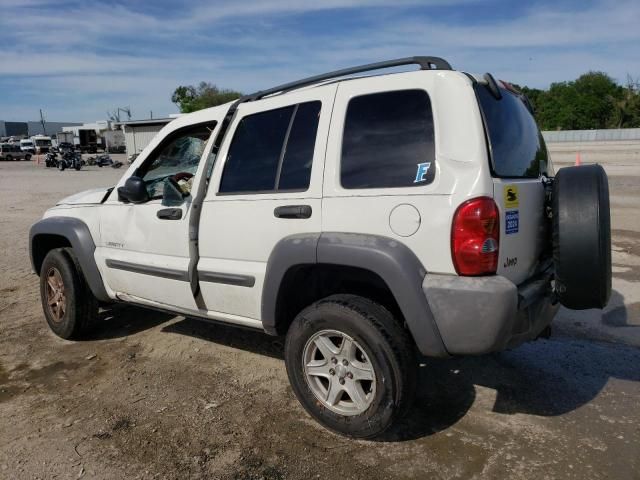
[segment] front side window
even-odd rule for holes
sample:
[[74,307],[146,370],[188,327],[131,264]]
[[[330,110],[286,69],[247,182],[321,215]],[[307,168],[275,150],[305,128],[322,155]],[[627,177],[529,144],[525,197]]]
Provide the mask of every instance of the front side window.
[[180,189],[185,196],[190,194],[194,178],[207,141],[215,127],[215,123],[195,127],[178,133],[168,138],[151,156],[140,169],[138,175],[142,177],[145,182],[150,199],[162,198],[165,182],[170,181]]
[[349,103],[346,114],[343,138],[340,175],[342,187],[348,189],[367,188],[382,188],[420,186],[431,183],[435,176],[435,154],[433,118],[429,96],[424,90],[403,90],[365,95],[353,98]]
[[238,124],[231,143],[223,172],[219,192],[224,193],[235,193],[295,191],[305,190],[309,187],[321,102],[315,101],[245,116]]

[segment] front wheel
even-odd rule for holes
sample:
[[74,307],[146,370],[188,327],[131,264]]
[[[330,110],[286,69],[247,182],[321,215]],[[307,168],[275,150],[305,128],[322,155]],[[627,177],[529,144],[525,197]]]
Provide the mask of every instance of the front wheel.
[[65,161],[60,161],[58,165],[58,167],[60,171],[64,171],[66,167],[66,165]]
[[355,438],[373,438],[383,433],[408,411],[414,396],[416,381],[416,362],[413,342],[407,332],[384,307],[367,299],[352,295],[335,295],[315,303],[298,314],[288,331],[285,348],[285,361],[290,382],[298,399],[307,412],[328,429]]
[[63,248],[51,250],[44,259],[40,273],[40,282],[41,300],[46,320],[52,331],[61,338],[68,339],[76,339],[85,334],[96,321],[98,314],[98,302],[88,286],[72,249]]
[[30,154],[26,154],[28,155],[24,155],[26,156],[24,157],[26,161],[30,161],[32,157]]

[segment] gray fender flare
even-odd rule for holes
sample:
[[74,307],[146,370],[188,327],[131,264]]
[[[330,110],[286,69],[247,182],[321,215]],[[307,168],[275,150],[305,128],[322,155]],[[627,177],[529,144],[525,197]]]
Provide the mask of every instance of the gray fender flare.
[[275,247],[268,261],[262,300],[262,319],[265,330],[270,333],[275,333],[276,305],[280,283],[289,269],[298,265],[309,264],[329,264],[356,267],[371,271],[379,276],[388,286],[403,314],[409,329],[420,352],[425,355],[437,357],[449,357],[421,285],[427,272],[415,254],[404,244],[388,237],[374,235],[326,232],[319,234],[294,235],[281,240]]
[[276,335],[276,311],[278,295],[282,281],[289,269],[297,266],[317,263],[317,247],[320,236],[319,232],[318,233],[300,234],[288,236],[280,240],[274,247],[268,259],[263,287],[261,302],[261,317],[264,330],[271,335]]
[[89,229],[85,223],[77,218],[62,217],[51,217],[41,220],[33,225],[30,230],[29,247],[32,268],[38,276],[40,268],[46,254],[39,251],[38,242],[38,236],[53,235],[65,238],[71,245],[77,258],[85,278],[93,294],[98,300],[106,302],[111,300],[105,289],[104,284],[96,263],[94,254],[96,247]]

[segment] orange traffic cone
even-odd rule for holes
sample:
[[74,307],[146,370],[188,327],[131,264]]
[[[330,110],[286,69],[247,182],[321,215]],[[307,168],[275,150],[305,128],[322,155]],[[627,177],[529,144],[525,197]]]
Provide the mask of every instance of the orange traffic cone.
[[579,166],[582,165],[580,152],[577,152],[575,164],[575,166]]

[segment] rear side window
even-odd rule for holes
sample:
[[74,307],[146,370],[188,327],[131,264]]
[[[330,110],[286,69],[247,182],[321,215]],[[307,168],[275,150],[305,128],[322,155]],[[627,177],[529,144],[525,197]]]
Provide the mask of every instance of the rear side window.
[[239,123],[230,146],[220,185],[220,193],[237,193],[306,190],[309,186],[321,102],[315,101],[255,114],[244,117]]
[[498,101],[483,84],[476,84],[476,89],[484,120],[491,151],[492,168],[495,175],[501,177],[537,178],[542,173],[548,173],[548,156],[544,141],[533,116],[525,105],[522,99],[515,94],[505,89],[501,89],[502,97]]
[[320,111],[321,102],[312,102],[299,105],[294,113],[294,118],[285,149],[277,190],[294,190],[307,189],[309,184]]
[[365,95],[354,98],[349,102],[346,115],[343,139],[341,165],[341,185],[346,189],[366,188],[381,188],[419,186],[431,183],[435,176],[435,155],[433,118],[429,96],[424,90],[404,90]]

